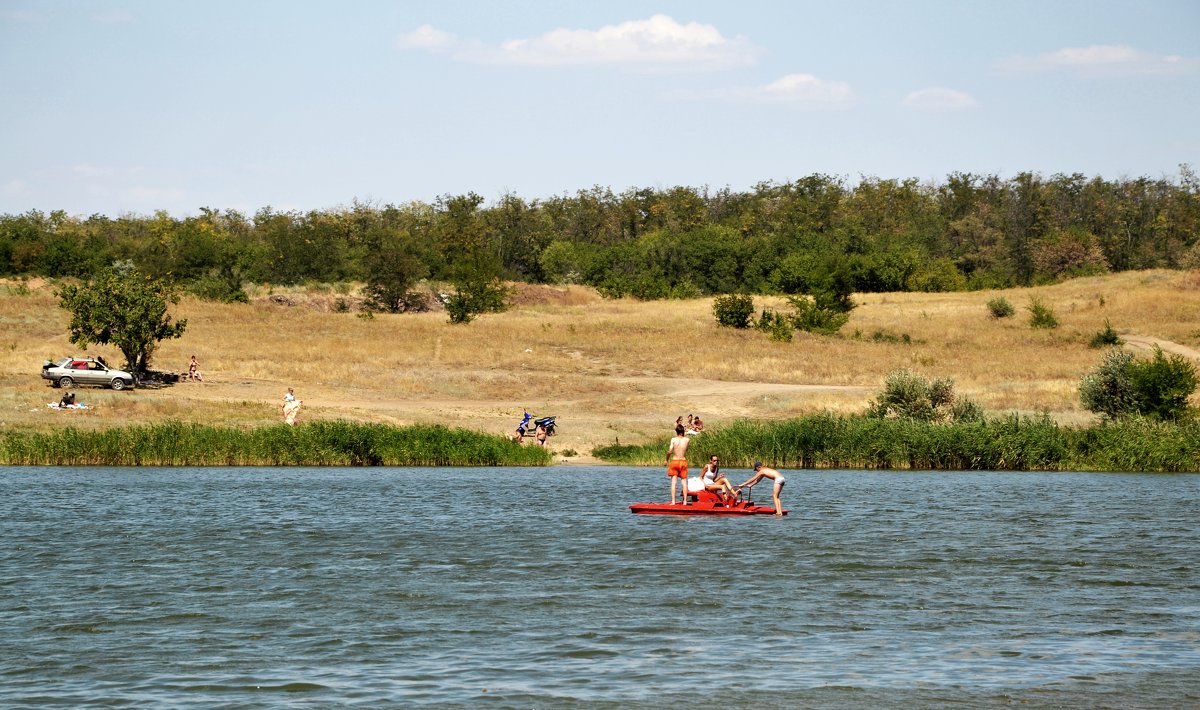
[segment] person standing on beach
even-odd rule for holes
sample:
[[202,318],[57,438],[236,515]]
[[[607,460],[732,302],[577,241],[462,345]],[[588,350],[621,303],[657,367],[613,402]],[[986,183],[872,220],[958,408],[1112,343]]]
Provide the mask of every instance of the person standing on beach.
[[200,371],[198,361],[196,355],[191,355],[189,364],[188,379],[192,381],[203,381],[202,375]]
[[289,387],[287,392],[284,396],[282,410],[284,422],[290,425],[295,426],[297,414],[302,402],[296,399],[293,388]]
[[672,504],[676,504],[676,489],[677,481],[682,484],[682,496],[684,505],[689,505],[687,485],[688,471],[686,454],[691,441],[684,433],[685,429],[682,423],[677,423],[675,429],[675,435],[670,441],[667,453],[667,475],[671,483],[671,490]]
[[752,487],[752,486],[765,478],[773,479],[773,501],[775,509],[775,516],[783,516],[780,495],[781,491],[785,483],[785,477],[778,471],[769,467],[765,467],[761,461],[756,461],[754,464],[755,475],[750,479],[736,488]]

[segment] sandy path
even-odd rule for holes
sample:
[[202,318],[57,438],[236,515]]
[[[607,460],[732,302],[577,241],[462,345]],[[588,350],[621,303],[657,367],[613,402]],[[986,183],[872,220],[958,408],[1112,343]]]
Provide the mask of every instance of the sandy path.
[[1152,351],[1156,345],[1164,352],[1180,355],[1191,359],[1200,361],[1200,351],[1185,345],[1154,337],[1134,334],[1128,334],[1120,336],[1127,346],[1139,350]]

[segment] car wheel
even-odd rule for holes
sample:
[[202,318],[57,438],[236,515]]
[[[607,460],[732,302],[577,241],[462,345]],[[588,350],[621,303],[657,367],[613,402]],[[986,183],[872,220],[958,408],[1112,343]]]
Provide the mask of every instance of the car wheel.
[[58,379],[58,387],[71,387],[75,384],[72,378],[68,376],[65,376]]
[[128,385],[126,381],[120,378],[117,378],[111,381],[111,388],[116,391],[124,390]]

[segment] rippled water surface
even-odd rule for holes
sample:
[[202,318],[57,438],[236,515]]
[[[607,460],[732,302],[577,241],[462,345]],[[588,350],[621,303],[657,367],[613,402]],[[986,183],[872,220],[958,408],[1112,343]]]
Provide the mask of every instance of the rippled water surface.
[[0,707],[87,706],[252,707],[571,706],[827,707],[956,706],[1178,707],[1200,705],[1200,476],[1086,474],[789,472],[784,497],[792,515],[729,519],[631,515],[628,503],[664,499],[669,489],[661,470],[604,467],[537,469],[0,469]]

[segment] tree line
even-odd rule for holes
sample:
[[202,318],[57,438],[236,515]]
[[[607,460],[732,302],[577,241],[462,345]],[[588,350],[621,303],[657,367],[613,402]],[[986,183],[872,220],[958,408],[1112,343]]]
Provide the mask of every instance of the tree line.
[[633,189],[618,193],[602,186],[540,200],[505,194],[489,205],[476,193],[442,196],[432,203],[368,204],[303,212],[263,208],[252,214],[203,207],[196,216],[174,217],[168,214],[78,217],[59,211],[0,215],[0,275],[87,278],[117,263],[131,264],[148,277],[167,280],[207,299],[238,299],[243,283],[366,282],[378,306],[403,311],[412,286],[423,279],[450,282],[468,313],[496,307],[496,284],[503,280],[591,285],[607,296],[650,299],[736,293],[808,294],[833,280],[856,292],[942,291],[1034,285],[1076,276],[1135,269],[1200,267],[1200,178],[1185,164],[1174,177],[1105,179],[1078,174],[1045,176],[1026,172],[1010,178],[956,172],[939,182],[865,177],[854,184],[835,176],[815,174],[790,182],[763,182],[746,191],[687,187]]

